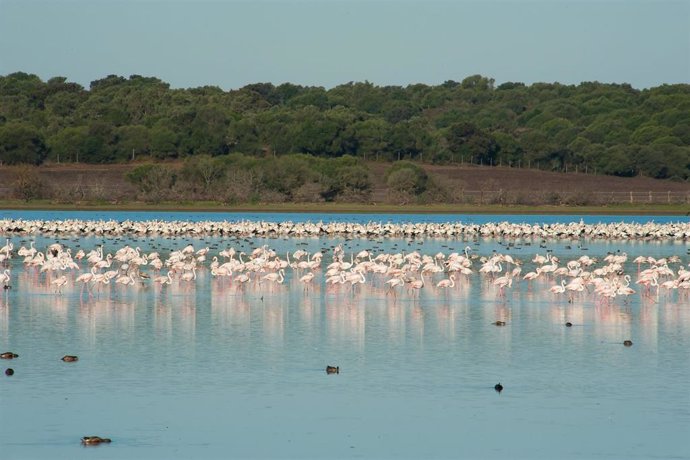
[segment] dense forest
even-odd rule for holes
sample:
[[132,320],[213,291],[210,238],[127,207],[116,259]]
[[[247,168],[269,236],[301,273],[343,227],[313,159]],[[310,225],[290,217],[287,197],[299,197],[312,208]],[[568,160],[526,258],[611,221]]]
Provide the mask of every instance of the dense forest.
[[133,75],[128,78],[112,75],[92,82],[88,89],[57,76],[45,82],[35,75],[19,72],[0,77],[0,161],[5,165],[77,162],[108,163],[142,160],[186,159],[193,156],[226,157],[231,165],[269,159],[296,153],[319,159],[347,157],[340,164],[350,169],[340,174],[356,182],[357,164],[349,158],[381,161],[410,160],[427,163],[473,163],[629,176],[639,175],[686,180],[690,175],[690,84],[665,85],[640,91],[625,84],[582,83],[578,85],[504,83],[496,86],[493,79],[475,74],[459,82],[450,80],[440,85],[378,86],[368,82],[352,82],[329,89],[291,84],[256,83],[229,92],[213,86],[172,90],[168,84],[156,78]]

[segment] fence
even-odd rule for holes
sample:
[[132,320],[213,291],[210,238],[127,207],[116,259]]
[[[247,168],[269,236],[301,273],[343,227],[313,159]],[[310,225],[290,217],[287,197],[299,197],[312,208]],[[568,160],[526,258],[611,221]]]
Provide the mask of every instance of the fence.
[[690,203],[690,191],[584,191],[580,192],[562,191],[549,191],[539,190],[535,191],[477,190],[458,190],[454,197],[457,201],[480,204],[534,204],[538,203],[561,204],[621,204],[625,203],[636,204],[685,204]]

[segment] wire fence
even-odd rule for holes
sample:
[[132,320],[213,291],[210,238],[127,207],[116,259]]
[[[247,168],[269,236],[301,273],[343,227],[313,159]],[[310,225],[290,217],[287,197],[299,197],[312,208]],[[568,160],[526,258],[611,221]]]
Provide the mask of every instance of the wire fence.
[[503,203],[508,204],[530,204],[536,202],[556,204],[562,203],[571,204],[690,204],[690,191],[582,191],[576,192],[535,190],[531,191],[483,190],[458,190],[453,194],[456,201],[481,204]]

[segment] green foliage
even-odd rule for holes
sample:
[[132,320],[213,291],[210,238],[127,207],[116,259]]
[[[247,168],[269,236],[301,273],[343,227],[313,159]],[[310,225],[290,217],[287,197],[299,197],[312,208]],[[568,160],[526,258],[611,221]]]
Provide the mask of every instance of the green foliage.
[[492,135],[478,128],[473,124],[469,122],[454,123],[447,129],[445,137],[449,148],[453,153],[466,157],[473,162],[490,165],[495,164],[500,147]]
[[426,191],[429,180],[426,171],[419,166],[409,161],[398,161],[386,171],[386,182],[390,190],[399,194],[410,194],[413,196],[420,195]]
[[225,194],[224,201],[231,202],[253,200],[282,201],[286,200],[309,201],[333,201],[341,199],[352,201],[362,201],[367,199],[371,193],[372,183],[368,170],[356,158],[349,156],[334,158],[317,158],[304,154],[287,155],[274,158],[259,158],[238,154],[232,154],[226,157],[213,159],[217,168],[224,175],[216,180],[224,189],[218,193]]
[[43,136],[38,129],[26,123],[10,123],[0,127],[0,163],[9,165],[20,164],[33,164],[37,165],[43,162],[48,153]]
[[79,162],[81,157],[82,161],[86,152],[86,148],[88,137],[88,128],[84,126],[79,126],[75,127],[68,127],[57,132],[55,135],[48,139],[48,145],[50,149],[50,153],[49,158],[56,162]]
[[315,177],[309,163],[309,157],[305,155],[291,155],[278,158],[271,162],[270,167],[266,167],[264,172],[265,184],[269,189],[274,190],[291,198],[294,191],[306,183],[315,181]]
[[[588,165],[614,175],[644,174],[656,177],[686,177],[690,171],[685,163],[659,165],[659,161],[678,161],[677,155],[663,153],[651,160],[649,151],[660,152],[659,146],[673,146],[684,152],[690,145],[690,84],[680,84],[637,90],[626,84],[581,83],[577,85],[507,82],[496,86],[492,78],[475,74],[458,81],[449,80],[439,85],[378,86],[368,82],[351,82],[329,89],[291,84],[254,83],[230,92],[213,86],[176,90],[156,77],[110,75],[93,81],[87,90],[61,76],[44,81],[32,74],[17,72],[0,77],[0,160],[5,164],[39,164],[45,161],[103,163],[123,162],[146,157],[159,160],[200,156],[223,157],[231,153],[277,158],[296,153],[322,158],[354,157],[390,161],[404,159],[438,163],[469,161],[485,165],[509,164],[561,170]],[[274,192],[291,196],[291,186],[305,187],[299,194],[316,194],[318,182],[320,196],[335,197],[349,187],[339,187],[337,174],[309,175],[295,180],[261,168],[262,175],[238,180],[259,194],[260,184],[275,186]],[[196,192],[208,195],[229,178],[223,173]],[[322,167],[299,160],[286,166],[301,174]]]
[[135,168],[126,175],[126,179],[136,187],[144,200],[154,202],[158,202],[172,196],[172,189],[177,180],[177,176],[173,170],[167,166],[159,164],[145,164]]
[[410,202],[415,195],[415,189],[418,188],[418,178],[413,170],[405,168],[393,172],[388,175],[387,182],[389,189],[389,197],[401,204],[406,204]]
[[197,155],[185,159],[180,175],[182,179],[187,181],[192,184],[199,184],[201,187],[201,192],[205,194],[213,190],[213,187],[225,176],[225,169],[221,161],[208,155]]

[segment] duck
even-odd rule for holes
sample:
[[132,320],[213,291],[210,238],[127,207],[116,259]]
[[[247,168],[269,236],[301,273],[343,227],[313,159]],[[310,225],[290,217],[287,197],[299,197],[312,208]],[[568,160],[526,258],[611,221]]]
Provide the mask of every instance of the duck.
[[85,445],[97,445],[103,443],[108,443],[112,442],[110,438],[102,438],[98,436],[85,436],[81,438],[81,443]]
[[339,374],[339,366],[332,366],[328,365],[326,368],[327,375],[328,374]]
[[567,327],[572,327],[573,324],[570,322],[566,322],[565,325]]
[[78,357],[73,355],[66,355],[62,357],[61,360],[65,362],[74,362],[78,361]]
[[507,322],[499,320],[492,323],[496,326],[505,326]]
[[11,368],[9,368],[5,370],[5,375],[8,376],[12,376],[14,374],[14,370]]
[[5,352],[1,354],[0,355],[0,359],[10,359],[17,358],[18,356],[18,355],[12,352]]
[[504,388],[500,382],[494,386],[495,391],[499,393],[499,394],[503,391],[503,387]]
[[625,340],[623,343],[624,346],[629,347],[633,345],[633,342],[630,340]]

